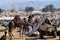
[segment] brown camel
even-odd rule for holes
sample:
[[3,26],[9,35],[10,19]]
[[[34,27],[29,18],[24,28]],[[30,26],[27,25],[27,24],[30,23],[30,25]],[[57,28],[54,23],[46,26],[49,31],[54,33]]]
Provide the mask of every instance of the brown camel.
[[10,30],[8,30],[10,38],[10,40],[12,40],[12,30],[17,27],[19,27],[21,31],[24,31],[22,30],[26,28],[25,27],[29,25],[32,26],[32,24],[26,21],[25,20],[24,18],[23,22],[20,17],[20,15],[16,15],[14,19],[12,20],[11,21],[8,26],[8,29]]

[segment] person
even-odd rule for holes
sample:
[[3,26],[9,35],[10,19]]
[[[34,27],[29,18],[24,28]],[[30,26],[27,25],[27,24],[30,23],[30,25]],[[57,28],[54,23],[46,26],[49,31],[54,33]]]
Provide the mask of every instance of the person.
[[28,18],[28,22],[32,23],[31,22],[33,21],[32,17],[34,16],[32,15],[31,14]]
[[[33,28],[37,27],[37,26],[40,21],[40,19],[36,18],[33,22],[32,24],[35,26],[30,27],[32,26],[28,26],[29,30],[29,34],[31,32]],[[32,34],[37,35],[39,35],[39,33],[40,32],[36,31]]]
[[[32,20],[33,15],[30,15],[28,18],[28,22],[31,23],[32,23],[33,19]],[[32,30],[32,26],[29,26],[26,28],[29,30],[27,30],[29,34]]]
[[[40,21],[40,20],[41,19],[37,18],[35,19],[33,24],[34,24],[33,28],[37,27],[37,26]],[[33,33],[35,35],[39,35],[39,31],[38,30]]]

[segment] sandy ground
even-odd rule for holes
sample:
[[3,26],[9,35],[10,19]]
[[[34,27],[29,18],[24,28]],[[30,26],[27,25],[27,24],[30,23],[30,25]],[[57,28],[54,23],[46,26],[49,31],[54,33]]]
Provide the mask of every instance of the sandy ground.
[[[14,36],[12,39],[13,40],[42,40],[35,37],[29,37],[26,35],[20,36],[19,33],[14,30],[12,31],[14,32],[12,32]],[[44,36],[45,39],[43,40],[59,40],[59,39],[58,35],[56,38],[54,38],[51,36]],[[1,32],[0,32],[0,37],[5,33]],[[9,37],[7,33],[7,38],[6,36],[7,40],[9,40]]]
[[[38,39],[38,37],[28,37],[28,36],[24,34],[22,35],[21,33],[21,37],[18,31],[17,33],[16,30],[13,30],[12,32],[14,36],[12,39],[13,40],[41,40],[43,39]],[[45,39],[42,40],[59,40],[59,39],[58,35],[56,38],[54,38],[50,36],[44,36]],[[0,32],[0,39],[3,34],[4,36],[4,32]],[[9,37],[7,32],[7,36],[6,39],[9,40]]]

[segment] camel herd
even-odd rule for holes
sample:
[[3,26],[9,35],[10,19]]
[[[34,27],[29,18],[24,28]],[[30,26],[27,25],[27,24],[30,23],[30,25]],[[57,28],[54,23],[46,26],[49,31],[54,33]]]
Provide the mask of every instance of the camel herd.
[[[17,15],[14,17],[14,19],[11,20],[8,25],[8,33],[10,37],[10,40],[12,40],[12,36],[13,34],[12,34],[12,30],[14,29],[17,27],[20,29],[20,33],[27,32],[28,33],[28,36],[32,36],[35,33],[36,34],[36,32],[39,34],[39,38],[43,38],[43,36],[47,34],[47,35],[50,35],[51,34],[53,35],[53,37],[56,37],[57,36],[57,33],[58,31],[57,31],[60,25],[60,20],[57,19],[50,19],[48,17],[45,17],[44,14],[43,17],[40,17],[40,14],[32,14],[32,15],[30,15],[27,17],[28,19],[27,21],[26,18],[23,18],[23,19],[20,18],[20,15]],[[45,20],[42,22],[43,18],[45,18]],[[39,27],[37,26],[38,25],[40,24],[40,26]],[[35,30],[36,27],[38,27],[38,28]],[[41,21],[42,23],[40,23]],[[31,33],[31,35],[29,35]],[[20,35],[21,36],[21,34]],[[39,17],[38,17],[39,16]],[[34,31],[33,30],[34,30]],[[6,33],[6,32],[5,32]],[[32,32],[32,33],[31,33]]]

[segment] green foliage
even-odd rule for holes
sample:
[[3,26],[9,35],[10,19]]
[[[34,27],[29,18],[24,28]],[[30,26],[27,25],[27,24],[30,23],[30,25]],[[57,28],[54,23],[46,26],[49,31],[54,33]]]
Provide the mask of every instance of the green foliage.
[[49,5],[48,5],[44,8],[41,10],[44,12],[51,11],[49,12],[53,12],[57,9],[51,4]]
[[60,10],[60,8],[56,9],[59,10]]
[[45,8],[43,8],[43,12],[47,12],[47,9]]
[[1,13],[5,10],[0,9],[0,13]]
[[32,7],[27,7],[26,6],[25,11],[30,12],[34,10],[34,8]]

